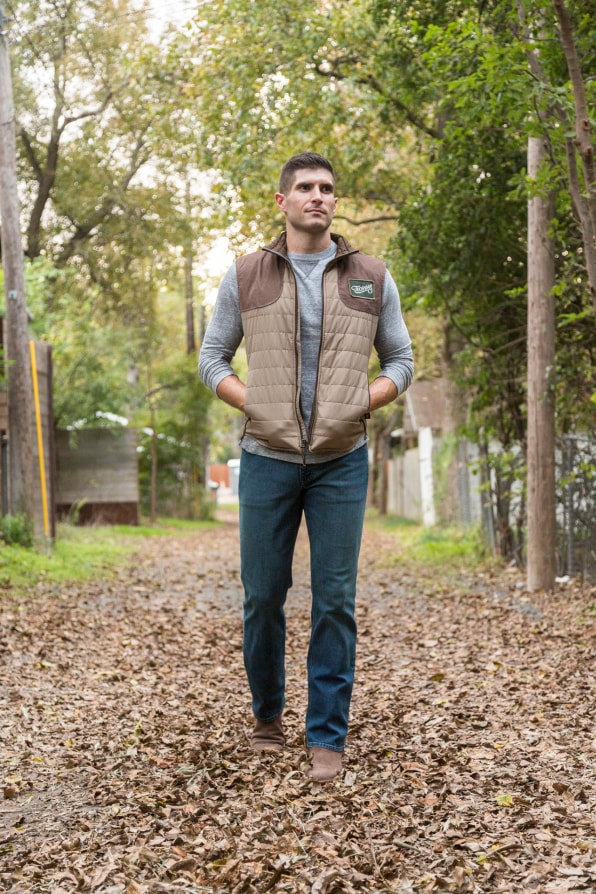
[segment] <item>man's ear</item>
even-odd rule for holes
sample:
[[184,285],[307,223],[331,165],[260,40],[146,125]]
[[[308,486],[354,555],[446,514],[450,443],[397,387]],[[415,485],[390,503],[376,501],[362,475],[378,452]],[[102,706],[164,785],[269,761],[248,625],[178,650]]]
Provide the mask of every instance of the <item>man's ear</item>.
[[279,208],[283,211],[285,211],[285,195],[281,193],[276,193],[275,196],[275,200]]

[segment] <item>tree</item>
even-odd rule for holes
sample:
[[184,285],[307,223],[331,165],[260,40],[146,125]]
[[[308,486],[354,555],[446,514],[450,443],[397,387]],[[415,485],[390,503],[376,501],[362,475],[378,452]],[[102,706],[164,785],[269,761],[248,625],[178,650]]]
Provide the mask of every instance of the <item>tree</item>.
[[[554,388],[555,348],[555,310],[553,293],[555,281],[554,244],[549,234],[554,204],[552,194],[543,195],[539,193],[530,198],[528,212],[528,476],[527,570],[528,590],[553,590],[556,571],[555,439]],[[536,181],[547,156],[544,138],[530,137],[528,147],[528,175]]]
[[209,430],[208,412],[213,396],[198,379],[196,367],[196,358],[182,354],[159,366],[159,381],[155,383],[147,394],[149,405],[149,426],[142,427],[141,450],[139,458],[141,477],[141,496],[144,507],[149,508],[152,521],[156,518],[158,511],[187,518],[203,518],[210,512],[205,467]]
[[2,264],[6,303],[6,348],[5,355],[8,404],[10,485],[8,497],[11,513],[15,515],[22,513],[32,520],[34,508],[33,451],[33,394],[29,350],[28,326],[20,223],[20,211],[16,170],[15,132],[11,69],[7,43],[4,31],[4,12],[0,5],[0,205]]
[[[197,106],[208,136],[204,158],[218,170],[247,239],[278,225],[263,211],[262,184],[289,151],[314,145],[339,159],[340,183],[356,213],[373,208],[375,218],[392,218],[395,235],[390,259],[409,306],[421,306],[445,319],[451,371],[470,397],[467,431],[479,439],[498,438],[504,456],[520,458],[505,465],[500,489],[506,514],[501,521],[503,552],[510,556],[523,546],[509,519],[514,475],[519,475],[527,446],[527,392],[526,145],[538,126],[548,139],[552,183],[559,186],[552,229],[556,265],[557,323],[557,371],[565,385],[556,390],[560,431],[589,421],[594,341],[584,272],[586,251],[569,147],[565,137],[570,125],[565,59],[573,72],[573,46],[579,62],[595,49],[587,2],[573,3],[573,44],[551,16],[541,50],[542,74],[527,70],[527,45],[516,6],[504,0],[477,3],[388,0],[334,4],[260,4],[258,9],[242,0],[220,0],[200,15],[192,39],[199,68],[184,65],[185,92]],[[563,109],[559,119],[546,123],[528,112],[551,106],[556,98]],[[576,119],[584,122],[592,84],[584,84],[587,100],[576,104]],[[589,164],[583,180],[590,184]],[[533,5],[523,4],[530,18]]]
[[[568,8],[563,0],[552,0],[559,26],[559,38],[565,57],[573,101],[575,134],[572,138],[566,131],[566,143],[568,167],[568,181],[574,212],[581,228],[586,262],[586,267],[593,306],[596,311],[596,169],[594,155],[594,148],[591,137],[590,113],[587,96],[587,86],[582,71],[582,66],[576,40],[576,34]],[[576,154],[580,156],[583,175],[583,185],[576,163]],[[559,108],[559,116],[566,127],[571,123],[568,116],[562,115]],[[577,14],[582,15],[582,4],[578,4]]]
[[[158,352],[164,327],[158,302],[163,288],[179,289],[179,300],[184,308],[184,269],[180,250],[198,246],[206,230],[206,189],[185,195],[185,181],[199,179],[189,161],[196,137],[180,113],[179,86],[168,65],[165,44],[156,45],[148,39],[144,10],[127,0],[114,0],[106,4],[77,0],[35,1],[14,4],[12,34],[16,64],[16,88],[18,100],[19,171],[23,188],[29,300],[35,310],[35,332],[54,345],[55,405],[57,425],[97,425],[97,413],[123,415],[133,420],[142,413],[144,386],[135,374]],[[182,335],[188,325],[183,313],[179,321]],[[177,341],[168,325],[171,347]]]
[[[566,105],[560,99],[567,89],[561,85],[561,35],[551,31],[541,42],[540,57],[532,50],[529,55],[535,88],[530,91],[519,76],[524,71],[520,54],[526,52],[525,34],[517,34],[514,21],[502,20],[516,40],[506,47],[494,17],[488,30],[460,18],[448,28],[426,32],[433,51],[426,53],[426,61],[439,66],[448,89],[444,92],[445,122],[437,174],[444,172],[443,151],[451,158],[458,131],[478,155],[483,153],[485,143],[497,129],[513,145],[527,135],[548,141],[550,170],[541,170],[539,186],[530,182],[532,208],[541,201],[541,192],[562,185],[567,158],[567,193],[557,190],[557,206],[548,225],[552,242],[551,255],[543,251],[538,255],[547,265],[539,283],[536,277],[535,253],[531,252],[528,355],[529,381],[527,398],[528,426],[528,565],[529,581],[551,588],[555,578],[554,431],[555,321],[553,297],[555,259],[560,320],[573,321],[573,330],[559,330],[559,368],[567,378],[570,369],[580,369],[583,382],[572,394],[584,396],[583,408],[576,398],[571,412],[565,389],[561,389],[561,429],[567,424],[580,424],[587,418],[586,387],[592,377],[579,357],[589,357],[594,347],[585,311],[569,314],[569,303],[586,307],[586,295],[581,276],[571,280],[565,258],[578,255],[571,247],[576,240],[575,222],[582,228],[584,255],[589,254],[585,241],[586,200],[580,188],[574,157],[581,140],[565,138],[565,153],[561,152],[561,139],[556,127],[569,134],[570,122]],[[444,203],[436,193],[440,180],[433,178],[434,197],[422,198],[421,205],[432,207],[442,229],[435,247],[435,266],[423,259],[417,270],[426,268],[431,276],[445,279],[446,269],[436,263],[440,254],[444,259],[445,204],[453,205],[455,179]],[[470,319],[458,308],[455,321],[467,341],[471,341]],[[523,414],[517,413],[521,424],[514,439],[526,444]],[[579,350],[572,364],[566,365],[563,360],[571,344]],[[473,231],[467,226],[467,237],[456,222],[455,232],[460,232],[468,245],[474,245]],[[494,177],[495,166],[479,165],[481,177]],[[469,253],[463,266],[464,277],[475,267]],[[515,406],[523,412],[524,392],[520,386]],[[457,264],[453,265],[454,283],[464,282]],[[501,196],[516,199],[511,189],[512,176]],[[543,218],[539,243],[548,241]],[[466,107],[474,118],[473,128],[466,124]],[[540,18],[531,21],[532,36],[541,24]],[[486,424],[486,413],[476,414],[477,423]],[[447,307],[450,314],[454,304],[452,291]],[[461,295],[469,305],[470,295],[466,289]],[[469,357],[469,350],[464,349],[458,359]],[[495,4],[495,10],[504,10],[507,4]],[[513,281],[508,291],[512,296],[516,293]],[[530,234],[531,244],[536,245],[534,231]],[[477,134],[488,126],[481,141]],[[467,55],[473,64],[466,70]],[[499,105],[506,96],[507,108]],[[590,183],[589,171],[583,181]],[[538,301],[536,286],[542,290]],[[510,348],[505,359],[511,362]],[[486,387],[477,394],[487,395]],[[451,243],[454,237],[447,227]],[[501,300],[495,306],[501,312]],[[535,116],[527,115],[533,107]]]
[[58,0],[50,6],[42,0],[35,0],[17,5],[12,33],[17,59],[18,132],[22,153],[21,173],[29,188],[26,252],[32,260],[45,249],[61,266],[78,253],[82,245],[92,240],[111,217],[127,211],[136,177],[152,156],[158,105],[163,95],[158,74],[158,52],[147,39],[141,12],[125,0],[102,3]]

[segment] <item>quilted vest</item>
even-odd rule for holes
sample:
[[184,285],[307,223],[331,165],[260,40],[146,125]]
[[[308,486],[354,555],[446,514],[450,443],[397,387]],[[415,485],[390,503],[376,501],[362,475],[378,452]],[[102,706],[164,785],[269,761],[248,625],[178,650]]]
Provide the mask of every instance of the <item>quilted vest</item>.
[[244,432],[271,449],[301,453],[308,448],[313,452],[349,451],[365,433],[369,409],[368,365],[380,315],[386,268],[383,263],[352,248],[342,236],[331,234],[338,247],[336,255],[325,268],[322,287],[322,325],[315,397],[309,431],[307,431],[300,410],[301,357],[299,308],[296,282],[287,253],[286,237],[285,233],[264,249],[238,259],[236,263],[240,309],[243,324],[248,365]]

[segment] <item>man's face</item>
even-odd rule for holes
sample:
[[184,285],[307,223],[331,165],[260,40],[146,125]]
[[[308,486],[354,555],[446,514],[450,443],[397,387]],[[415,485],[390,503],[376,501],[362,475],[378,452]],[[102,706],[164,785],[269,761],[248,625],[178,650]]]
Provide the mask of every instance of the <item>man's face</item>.
[[287,228],[302,232],[321,233],[330,228],[336,208],[337,200],[334,194],[334,179],[330,172],[323,168],[310,168],[297,171],[290,189],[286,194],[277,193],[275,197],[279,208],[285,213]]

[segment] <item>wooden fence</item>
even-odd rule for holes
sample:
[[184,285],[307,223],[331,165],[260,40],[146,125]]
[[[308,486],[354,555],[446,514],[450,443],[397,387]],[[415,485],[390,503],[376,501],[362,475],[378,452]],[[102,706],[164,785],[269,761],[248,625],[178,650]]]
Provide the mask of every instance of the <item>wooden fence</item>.
[[[43,467],[46,492],[46,505],[49,537],[55,536],[54,446],[53,401],[52,386],[52,358],[51,347],[45,343],[34,341],[41,426],[41,442],[44,461]],[[3,386],[0,390],[0,447],[1,451],[0,498],[0,506],[2,514],[7,514],[9,505],[9,465],[8,452],[11,448],[8,414],[7,392]],[[44,504],[42,496],[42,479],[36,416],[34,407],[32,422],[32,430],[34,437],[34,492],[33,515],[35,529],[38,534],[44,533]],[[13,445],[13,449],[18,449],[18,445]]]

